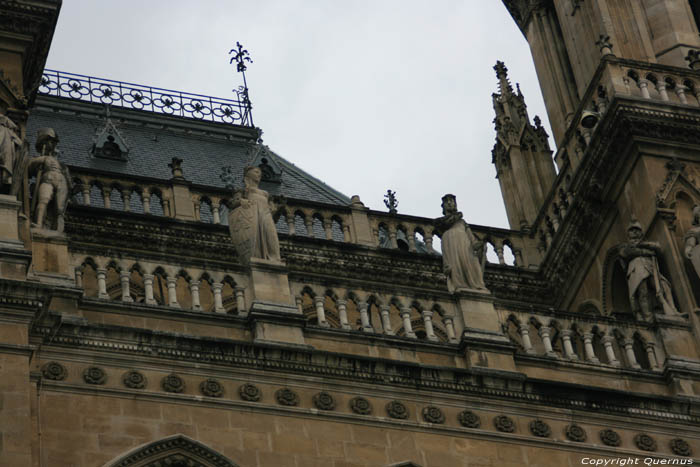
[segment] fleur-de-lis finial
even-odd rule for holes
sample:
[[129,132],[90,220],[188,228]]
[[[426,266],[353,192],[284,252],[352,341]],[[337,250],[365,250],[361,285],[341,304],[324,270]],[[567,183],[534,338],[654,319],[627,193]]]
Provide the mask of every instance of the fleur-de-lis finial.
[[384,196],[384,202],[385,206],[389,209],[389,213],[393,214],[397,214],[398,201],[396,198],[396,192],[389,189]]
[[247,68],[246,62],[251,63],[253,62],[249,55],[249,53],[238,41],[236,44],[236,48],[230,50],[229,55],[233,54],[230,60],[230,64],[236,63],[237,72],[242,73],[244,85],[238,90],[233,90],[241,95],[242,95],[242,100],[247,110],[248,116],[250,120],[250,125],[254,127],[252,116],[252,104],[249,97],[249,92],[245,72]]

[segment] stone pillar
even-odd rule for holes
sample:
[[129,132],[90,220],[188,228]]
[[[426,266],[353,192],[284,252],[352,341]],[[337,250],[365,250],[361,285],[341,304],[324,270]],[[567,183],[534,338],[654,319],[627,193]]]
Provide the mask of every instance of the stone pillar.
[[660,96],[663,101],[669,101],[668,93],[667,92],[666,87],[666,83],[662,81],[658,81],[656,88],[660,95]]
[[438,339],[434,332],[434,329],[432,321],[432,317],[434,312],[430,310],[423,310],[421,313],[423,318],[425,330],[426,330],[426,336],[428,340],[433,341],[438,341]]
[[343,329],[348,330],[352,329],[348,321],[347,312],[346,305],[347,307],[347,301],[343,299],[339,299],[336,303],[336,306],[338,310],[341,327]]
[[303,300],[301,296],[297,296],[295,297],[295,301],[297,308],[298,315],[299,314],[303,315]]
[[192,309],[198,311],[202,309],[200,301],[200,297],[199,290],[200,281],[192,280],[189,283],[192,300]]
[[291,213],[287,212],[286,219],[288,226],[289,235],[296,235],[295,224],[295,217],[294,213],[289,214]]
[[572,344],[571,339],[573,332],[570,330],[562,330],[562,338],[565,355],[567,359],[574,360],[578,360],[578,356],[575,353]]
[[83,288],[83,268],[84,267],[80,266],[75,268],[75,277],[76,287],[81,288]]
[[415,233],[411,234],[407,234],[408,247],[410,252],[416,252]]
[[134,302],[130,294],[130,271],[121,270],[120,272],[121,294],[121,300],[124,302]]
[[103,299],[108,299],[110,298],[106,290],[106,278],[107,270],[104,268],[97,268],[96,273],[97,277],[98,289],[98,298]]
[[645,79],[640,79],[638,83],[642,97],[647,98],[645,99],[650,99],[650,96],[648,88],[649,81]]
[[629,338],[624,338],[623,344],[627,360],[631,368],[636,369],[641,369],[641,367],[637,361],[634,353],[633,346],[633,339]]
[[369,246],[376,246],[369,223],[368,214],[369,209],[365,207],[361,201],[359,196],[353,195],[350,202],[351,214],[350,222],[353,234],[352,237],[357,244]]
[[684,85],[678,84],[676,85],[675,91],[679,99],[682,104],[688,104],[687,99],[685,93],[687,89]]
[[545,354],[550,357],[557,357],[557,354],[553,350],[551,340],[550,338],[551,328],[546,326],[542,326],[539,330],[539,334],[543,342],[545,350]]
[[199,200],[193,200],[193,204],[195,219],[199,221],[201,221],[201,199]]
[[111,189],[108,187],[103,187],[102,190],[104,208],[109,209],[111,209]]
[[584,333],[583,335],[585,356],[586,361],[597,364],[601,362],[599,360],[595,355],[594,349],[592,344],[594,336],[592,333]]
[[369,304],[364,301],[360,301],[358,304],[362,327],[362,331],[367,332],[374,332],[374,330],[370,323],[369,316],[369,310],[368,312]]
[[397,237],[397,231],[395,227],[390,225],[387,229],[390,242],[391,248],[396,249],[398,248]]
[[324,305],[325,300],[325,296],[315,296],[314,299],[315,307],[317,315],[317,319],[319,326],[326,327],[330,327],[329,323],[326,321]]
[[529,334],[529,327],[526,325],[520,325],[518,329],[522,342],[524,350],[527,354],[535,354],[536,352],[533,347],[531,341]]
[[212,202],[211,206],[213,218],[213,223],[217,225],[221,223],[220,214],[220,205],[221,204]]
[[514,265],[519,267],[523,267],[525,266],[523,260],[522,254],[522,250],[518,249],[514,249],[516,250],[513,250],[514,258]]
[[411,309],[405,307],[400,309],[400,315],[402,319],[405,333],[406,337],[415,338],[417,337],[413,331],[410,317]]
[[143,274],[144,285],[145,303],[151,305],[157,304],[154,298],[153,288],[154,274]]
[[326,219],[323,222],[324,231],[325,231],[326,240],[331,240],[333,239],[332,230],[332,220]]
[[424,236],[424,240],[426,247],[427,252],[430,253],[434,253],[435,251],[433,248],[433,234],[431,233],[426,233]]
[[247,314],[244,289],[243,287],[234,287],[234,293],[236,301],[238,314],[240,316],[246,316]]
[[504,251],[504,247],[502,243],[500,243],[500,242],[496,244],[495,250],[498,258],[499,264],[504,265],[505,265]]
[[143,210],[145,214],[150,214],[150,193],[146,190],[144,190],[142,196]]
[[350,226],[346,224],[343,224],[342,228],[343,232],[343,236],[344,242],[349,243],[351,242]]
[[445,326],[448,336],[449,342],[453,343],[457,342],[456,334],[454,326],[454,321],[453,317],[449,316],[445,316],[442,321]]
[[645,350],[646,350],[651,369],[656,370],[660,369],[659,368],[658,361],[655,354],[655,347],[654,343],[648,341],[645,345]]
[[170,307],[181,308],[177,301],[176,286],[177,281],[177,277],[168,277],[166,280],[167,284],[168,294],[168,304]]
[[313,218],[312,216],[309,216],[305,217],[305,224],[307,232],[307,236],[311,238],[314,238],[313,224]]
[[224,313],[225,311],[222,300],[222,295],[223,283],[218,282],[214,282],[212,285],[212,289],[214,297],[214,311],[220,313]]
[[91,188],[89,184],[84,184],[83,186],[82,184],[83,203],[84,205],[89,206],[91,203],[90,194]]
[[130,212],[130,203],[131,193],[129,190],[125,189],[122,192],[122,197],[124,209],[124,211],[129,212]]
[[615,366],[620,366],[620,362],[616,357],[613,347],[613,343],[614,339],[612,336],[603,336],[601,341],[604,346],[609,364]]
[[385,305],[381,307],[380,311],[382,323],[383,332],[387,335],[394,335],[394,332],[391,326],[390,317],[390,307]]

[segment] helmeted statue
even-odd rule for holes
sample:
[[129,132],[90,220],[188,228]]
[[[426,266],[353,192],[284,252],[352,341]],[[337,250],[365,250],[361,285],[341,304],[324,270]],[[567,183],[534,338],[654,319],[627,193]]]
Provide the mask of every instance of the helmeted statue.
[[674,305],[670,282],[661,274],[658,259],[661,255],[661,246],[656,242],[642,241],[643,233],[641,224],[633,219],[628,228],[628,243],[624,244],[620,251],[620,255],[626,268],[626,273],[630,305],[633,311],[644,320],[650,320],[655,312],[670,315],[679,314]]
[[21,165],[21,159],[23,155],[22,146],[22,141],[19,135],[19,130],[16,124],[4,114],[0,113],[0,193],[11,194],[13,185],[16,185],[20,181],[16,179],[22,177],[23,173],[16,173],[17,168]]
[[475,237],[468,225],[463,219],[462,213],[457,210],[456,197],[450,193],[442,197],[443,216],[436,220],[436,225],[442,233],[441,240],[443,264],[444,271],[447,276],[447,285],[450,292],[460,289],[477,289],[482,290],[486,289],[483,278],[483,268],[481,258],[482,243]]
[[692,227],[686,232],[684,237],[685,249],[685,255],[692,263],[696,273],[700,278],[700,206],[695,205],[692,212],[693,214],[693,218]]
[[248,264],[251,258],[257,258],[281,262],[280,247],[273,214],[276,210],[276,205],[271,201],[267,192],[258,188],[262,175],[261,169],[257,167],[245,167],[244,172],[244,182],[245,188],[236,190],[233,197],[231,209],[229,216],[229,230],[235,248],[243,264]]
[[31,212],[33,221],[32,226],[62,232],[64,228],[64,216],[68,201],[72,183],[68,168],[58,160],[55,149],[58,142],[58,138],[53,128],[43,128],[37,131],[36,148],[40,155],[29,160],[28,173],[30,177],[36,174],[36,182],[32,196]]

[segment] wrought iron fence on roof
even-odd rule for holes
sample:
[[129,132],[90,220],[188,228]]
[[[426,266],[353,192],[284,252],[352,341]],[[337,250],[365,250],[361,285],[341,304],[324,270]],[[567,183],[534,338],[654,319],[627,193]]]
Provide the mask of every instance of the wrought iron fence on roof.
[[39,87],[40,94],[69,98],[88,102],[105,104],[168,115],[201,120],[247,126],[251,126],[250,105],[244,94],[234,90],[237,99],[225,99],[118,81],[45,69]]

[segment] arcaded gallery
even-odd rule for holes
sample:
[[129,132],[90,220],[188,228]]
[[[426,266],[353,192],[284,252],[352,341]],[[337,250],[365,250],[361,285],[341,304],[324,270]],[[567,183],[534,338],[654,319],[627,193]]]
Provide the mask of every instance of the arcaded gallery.
[[[700,65],[699,2],[684,0],[502,0],[529,45],[551,126],[552,141],[539,118],[529,115],[523,92],[511,82],[506,62],[494,62],[493,117],[492,175],[498,177],[510,229],[472,225],[447,185],[439,218],[397,213],[391,195],[386,210],[370,210],[357,195],[340,193],[261,141],[261,129],[253,124],[247,85],[225,98],[202,96],[197,89],[171,90],[45,68],[61,6],[61,0],[0,0],[0,465],[11,467],[520,467],[572,467],[582,465],[688,465],[700,463],[700,279]],[[248,51],[239,45],[231,55],[235,74],[249,67]]]

